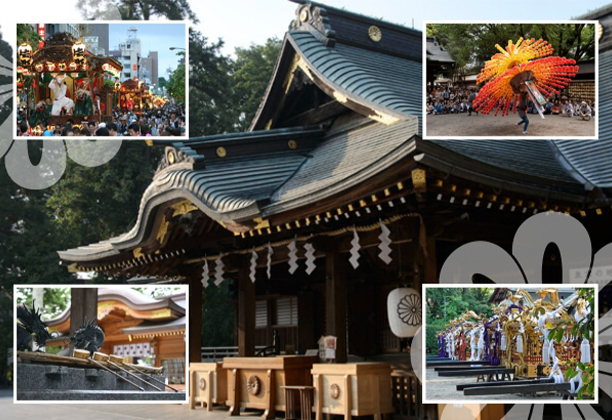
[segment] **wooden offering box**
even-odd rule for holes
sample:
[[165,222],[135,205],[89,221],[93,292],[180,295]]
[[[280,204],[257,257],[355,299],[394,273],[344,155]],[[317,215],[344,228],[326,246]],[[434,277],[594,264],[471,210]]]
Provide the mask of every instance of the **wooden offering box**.
[[312,385],[310,371],[317,360],[316,356],[278,356],[274,357],[233,357],[224,359],[223,367],[228,370],[228,390],[230,410],[230,415],[239,415],[240,407],[252,408],[265,410],[263,417],[269,419],[275,418],[275,411],[285,411],[285,392],[281,387],[287,385]]
[[348,364],[314,364],[312,371],[315,389],[315,404],[316,419],[321,420],[323,413],[344,415],[347,420],[353,416],[374,415],[375,420],[380,420],[382,414],[394,412],[392,403],[391,368],[388,363],[350,363]]
[[212,405],[216,403],[219,404],[226,404],[228,397],[228,374],[222,363],[191,363],[189,367],[191,373],[190,382],[190,408],[194,410],[196,403],[200,403],[202,407],[206,405],[208,411],[212,411]]

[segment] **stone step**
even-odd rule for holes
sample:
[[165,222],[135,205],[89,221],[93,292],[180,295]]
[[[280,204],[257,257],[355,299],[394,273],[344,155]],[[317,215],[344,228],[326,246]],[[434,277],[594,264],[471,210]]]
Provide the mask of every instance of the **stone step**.
[[51,400],[74,401],[109,401],[157,401],[186,402],[186,392],[181,392],[121,391],[97,390],[59,390],[37,389],[31,389],[27,390],[17,390],[17,401],[53,401]]

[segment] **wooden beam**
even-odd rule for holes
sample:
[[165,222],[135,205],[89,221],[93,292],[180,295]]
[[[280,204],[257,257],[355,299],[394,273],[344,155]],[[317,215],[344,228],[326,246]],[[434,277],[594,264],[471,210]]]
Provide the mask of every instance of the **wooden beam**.
[[308,124],[316,124],[343,113],[351,111],[349,109],[337,101],[333,100],[297,115],[281,121],[278,123],[283,126],[296,126]]
[[[93,321],[97,322],[98,292],[98,288],[77,288],[73,287],[71,290],[71,306],[70,329],[70,336],[74,335],[84,322],[86,320],[89,322]],[[71,356],[74,349],[74,344],[70,344],[69,352]]]
[[326,255],[326,335],[331,335],[336,337],[336,363],[347,363],[347,327],[346,323],[347,319],[346,284],[345,267],[346,259],[339,253],[338,249],[334,243],[330,243]]
[[[487,387],[493,387],[513,385],[528,385],[554,383],[554,379],[537,379],[535,380],[519,380],[507,381],[491,382],[486,384]],[[483,387],[483,383],[470,383],[466,384],[460,384],[456,386],[457,391],[462,391],[465,389],[474,388],[478,388]]]
[[255,286],[249,277],[249,273],[250,269],[248,259],[244,259],[238,275],[239,283],[238,324],[238,337],[239,357],[249,357],[255,355]]
[[521,385],[508,385],[504,386],[490,387],[488,383],[484,384],[480,387],[464,389],[464,396],[479,395],[493,395],[519,393],[529,393],[559,391],[570,391],[570,383],[555,383],[543,384]]
[[203,287],[201,281],[197,278],[192,277],[189,282],[189,361],[192,363],[200,363],[201,361],[202,336],[203,292]]

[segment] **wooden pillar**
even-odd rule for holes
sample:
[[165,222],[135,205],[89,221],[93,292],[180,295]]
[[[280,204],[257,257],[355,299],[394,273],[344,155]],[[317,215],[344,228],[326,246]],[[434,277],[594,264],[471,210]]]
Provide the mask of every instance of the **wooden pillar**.
[[345,268],[346,258],[340,255],[338,249],[333,243],[330,247],[326,254],[326,335],[337,336],[336,347],[336,363],[347,363],[347,327],[346,329],[347,315],[346,286]]
[[299,354],[304,354],[306,350],[317,348],[317,337],[315,337],[314,329],[315,319],[313,294],[309,291],[306,291],[298,296],[298,319],[297,342],[297,350]]
[[[87,318],[88,323],[95,319],[97,325],[98,288],[77,288],[73,287],[71,290],[71,304],[70,327],[70,336],[74,335]],[[74,349],[74,345],[70,343],[70,355],[72,355]]]
[[194,363],[201,363],[202,334],[202,328],[203,302],[202,298],[203,292],[203,287],[201,281],[198,279],[193,279],[190,281],[189,296],[189,362]]
[[249,277],[250,266],[246,259],[239,271],[238,328],[238,344],[239,350],[238,352],[240,357],[249,357],[255,355],[255,286]]

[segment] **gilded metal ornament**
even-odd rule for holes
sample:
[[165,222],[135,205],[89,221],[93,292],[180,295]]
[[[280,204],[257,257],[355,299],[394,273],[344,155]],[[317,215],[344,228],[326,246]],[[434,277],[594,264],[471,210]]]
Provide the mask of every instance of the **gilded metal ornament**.
[[382,34],[379,28],[375,26],[371,26],[368,30],[368,37],[374,42],[379,42],[382,38]]

